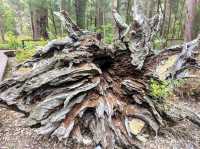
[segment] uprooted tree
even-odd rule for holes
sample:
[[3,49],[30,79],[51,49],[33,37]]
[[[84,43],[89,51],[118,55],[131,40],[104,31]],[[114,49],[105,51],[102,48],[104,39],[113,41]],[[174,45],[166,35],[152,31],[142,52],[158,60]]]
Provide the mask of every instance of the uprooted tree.
[[[133,8],[133,22],[130,26],[123,22],[121,17],[114,8],[113,15],[118,31],[118,36],[112,45],[107,45],[103,43],[99,34],[89,32],[81,30],[70,18],[66,12],[56,13],[65,25],[70,36],[62,40],[54,40],[50,42],[44,47],[38,50],[31,60],[25,62],[19,65],[16,69],[24,67],[32,68],[29,73],[6,80],[0,84],[0,99],[1,103],[6,105],[10,108],[25,113],[27,117],[27,126],[36,127],[39,134],[55,137],[66,143],[71,142],[81,144],[84,146],[95,146],[99,145],[104,148],[125,147],[140,147],[140,138],[141,132],[134,129],[135,125],[139,125],[147,132],[155,132],[154,135],[158,135],[160,127],[165,127],[170,122],[176,122],[184,119],[188,119],[200,126],[200,119],[195,113],[178,107],[174,105],[165,105],[165,103],[154,99],[150,92],[149,81],[154,79],[161,83],[165,79],[186,78],[195,77],[194,73],[198,73],[199,63],[200,37],[188,43],[163,50],[158,54],[154,54],[152,50],[152,41],[154,36],[159,29],[162,18],[161,14],[149,19],[144,16],[140,3],[137,0]],[[171,61],[170,57],[176,57],[176,61]],[[168,60],[171,64],[164,66]]]

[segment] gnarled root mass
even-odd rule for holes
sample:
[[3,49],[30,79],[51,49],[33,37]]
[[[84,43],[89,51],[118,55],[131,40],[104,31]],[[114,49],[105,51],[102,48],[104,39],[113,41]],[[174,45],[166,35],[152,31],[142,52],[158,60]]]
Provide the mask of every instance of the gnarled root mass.
[[[24,66],[33,69],[28,73],[5,81],[0,84],[0,101],[9,107],[19,110],[27,115],[27,126],[36,127],[39,134],[55,137],[66,143],[81,144],[84,146],[98,146],[103,148],[130,147],[140,147],[140,143],[144,138],[143,134],[151,134],[158,135],[160,127],[167,125],[167,121],[174,122],[187,118],[200,126],[200,119],[196,114],[171,105],[166,106],[164,102],[156,102],[150,94],[149,85],[149,81],[153,78],[159,80],[181,77],[189,77],[190,73],[198,70],[199,38],[185,45],[178,46],[167,49],[161,52],[157,55],[151,54],[149,44],[152,38],[145,35],[137,36],[137,32],[143,33],[142,29],[148,29],[142,26],[149,22],[138,24],[142,21],[135,20],[135,27],[139,27],[141,30],[135,28],[137,31],[133,35],[133,30],[129,29],[123,33],[113,46],[104,44],[95,33],[84,32],[68,23],[69,33],[70,36],[60,41],[55,40],[48,43],[48,45],[38,51],[32,59],[18,66],[17,70]],[[165,67],[164,66],[170,58],[176,56],[176,60]],[[127,32],[131,32],[131,36],[130,41],[125,40]],[[154,19],[156,23],[151,23],[156,28],[158,24],[158,20]],[[70,18],[65,16],[66,22],[70,22]],[[142,56],[141,53],[147,53]]]

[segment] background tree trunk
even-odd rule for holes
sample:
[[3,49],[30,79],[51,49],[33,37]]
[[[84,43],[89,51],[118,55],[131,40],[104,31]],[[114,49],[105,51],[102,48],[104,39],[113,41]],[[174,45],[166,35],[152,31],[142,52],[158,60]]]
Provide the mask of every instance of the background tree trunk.
[[60,8],[61,12],[62,10],[66,11],[67,9],[67,4],[66,0],[61,0],[60,4]]
[[131,12],[132,4],[133,0],[128,0],[127,3],[127,5],[126,9],[127,7],[126,14],[126,23],[129,24],[131,20],[132,16],[131,18]]
[[104,0],[96,0],[96,27],[99,28],[103,25],[104,21],[103,23],[104,8],[102,7],[104,7],[103,3],[104,5]]
[[193,37],[197,34],[194,33],[194,24],[197,8],[197,7],[199,3],[199,1],[197,0],[186,0],[186,20],[185,25],[184,40],[186,41],[190,41],[196,37]]
[[155,0],[146,0],[145,2],[147,3],[144,5],[147,5],[146,12],[146,16],[150,18],[155,14],[155,10],[156,2]]
[[44,39],[48,39],[48,34],[47,30],[48,26],[48,7],[45,7],[47,6],[46,3],[42,3],[44,6],[39,6],[36,4],[32,2],[34,1],[30,0],[28,4],[29,4],[30,13],[31,17],[32,32],[33,38],[34,40],[38,40],[42,38]]
[[67,2],[67,10],[70,16],[71,14],[72,16],[71,12],[72,14],[72,2],[73,1],[69,0]]
[[53,7],[53,0],[51,0],[50,6],[49,10],[50,8],[50,11],[52,22],[54,29],[54,31],[55,35],[54,33],[55,37],[57,37],[57,33],[58,35],[56,24],[54,15],[53,10],[54,12]]
[[85,28],[86,20],[86,12],[87,0],[75,0],[75,4],[76,14],[76,18],[77,24],[80,28],[84,29]]
[[42,38],[47,39],[48,39],[48,34],[47,30],[48,24],[48,9],[46,8],[40,9],[42,8],[37,9],[37,7],[34,11],[33,9],[33,29],[34,27],[33,32],[33,39],[37,40]]
[[118,0],[112,0],[112,9],[117,9],[118,7]]
[[5,35],[4,30],[4,26],[3,21],[4,23],[2,15],[0,13],[0,29],[1,39],[4,43],[5,40],[4,33]]

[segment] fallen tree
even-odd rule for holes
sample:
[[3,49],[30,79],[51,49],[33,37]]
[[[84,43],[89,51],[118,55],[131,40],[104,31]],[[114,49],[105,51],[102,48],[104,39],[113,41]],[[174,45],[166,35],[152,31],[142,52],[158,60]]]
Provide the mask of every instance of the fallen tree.
[[[10,108],[17,110],[26,114],[27,118],[27,126],[36,127],[39,134],[55,137],[67,144],[80,144],[84,146],[100,146],[104,148],[125,147],[140,147],[141,137],[144,131],[158,135],[160,127],[164,127],[170,122],[176,122],[184,119],[188,119],[200,126],[200,120],[199,116],[192,112],[178,107],[174,105],[167,105],[162,101],[155,100],[151,94],[149,82],[154,79],[161,83],[167,79],[198,77],[193,75],[199,70],[199,48],[200,38],[195,39],[194,41],[166,49],[155,55],[152,50],[152,40],[159,28],[162,18],[159,14],[150,19],[146,18],[142,12],[140,3],[135,2],[133,12],[133,22],[130,27],[122,21],[121,17],[117,11],[113,9],[113,15],[118,31],[118,36],[112,45],[107,45],[103,43],[99,34],[83,31],[72,21],[66,12],[56,13],[60,18],[68,30],[69,36],[62,40],[54,40],[50,42],[44,47],[38,50],[31,60],[25,62],[16,67],[17,70],[23,67],[32,69],[29,73],[6,80],[0,84],[0,99],[1,103],[5,104]],[[176,57],[175,61],[171,61],[170,57]],[[171,62],[166,67],[165,64],[169,61]]]

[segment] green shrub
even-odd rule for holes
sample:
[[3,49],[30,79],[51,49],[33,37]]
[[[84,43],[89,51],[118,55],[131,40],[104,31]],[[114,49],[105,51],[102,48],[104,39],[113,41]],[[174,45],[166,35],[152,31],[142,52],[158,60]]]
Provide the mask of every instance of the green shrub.
[[0,43],[0,49],[9,49],[9,45],[6,43]]
[[21,50],[17,50],[16,53],[16,58],[17,62],[22,62],[27,60],[31,58],[35,53],[35,49],[19,49]]
[[20,36],[16,37],[12,32],[8,32],[7,34],[6,32],[6,41],[8,42],[4,43],[0,43],[0,49],[17,49],[16,52],[16,56],[17,62],[21,62],[26,61],[26,60],[31,58],[35,53],[37,46],[43,47],[43,46],[47,44],[48,41],[43,40],[39,41],[27,41],[25,42],[25,46],[23,50],[22,47],[21,41],[24,39],[28,39],[30,37],[24,37]]
[[43,47],[43,46],[47,44],[47,41],[43,40],[39,41],[26,41],[25,44],[25,49],[34,49],[38,47],[39,46]]
[[25,49],[21,49],[17,50],[16,55],[17,62],[21,62],[25,61],[29,59],[35,54],[37,46],[41,46],[41,47],[47,44],[47,41],[41,40],[43,41],[36,41],[26,42],[25,47]]
[[163,46],[166,42],[166,39],[161,38],[159,37],[155,37],[154,41],[153,42],[153,47],[155,50],[155,52],[159,52],[160,48],[161,50]]
[[182,79],[172,80],[168,80],[160,82],[156,80],[152,79],[151,78],[150,85],[150,94],[157,99],[165,98],[171,94],[173,90],[174,89],[183,85],[185,81]]
[[104,42],[108,43],[108,44],[112,43],[113,39],[113,25],[111,24],[105,24],[107,25],[102,25],[100,28],[96,29],[96,32],[104,33]]
[[9,48],[12,49],[16,49],[20,47],[21,47],[20,42],[16,36],[11,32],[7,32],[9,33],[6,33],[6,38],[8,45]]

